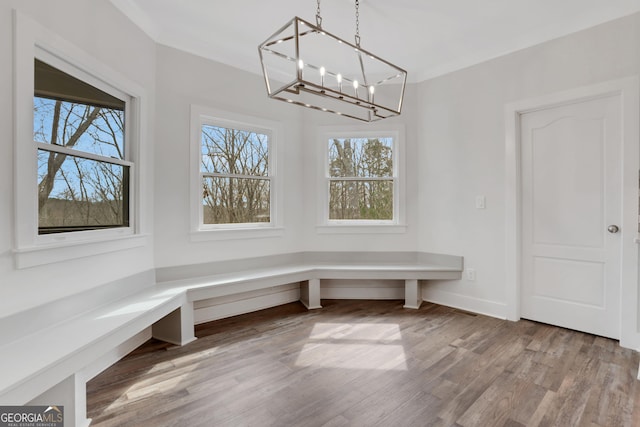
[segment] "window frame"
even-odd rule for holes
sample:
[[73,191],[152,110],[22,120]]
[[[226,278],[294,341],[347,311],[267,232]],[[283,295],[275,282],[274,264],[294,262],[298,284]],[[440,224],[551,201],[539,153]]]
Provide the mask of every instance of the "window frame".
[[[368,126],[332,126],[320,127],[318,133],[317,155],[319,159],[318,166],[319,170],[317,192],[319,196],[318,205],[318,216],[316,229],[318,233],[402,233],[406,232],[405,194],[404,125],[370,125]],[[393,175],[385,179],[393,179],[393,219],[389,220],[345,219],[330,219],[330,181],[342,180],[338,177],[330,177],[329,141],[335,138],[342,139],[349,138],[353,139],[392,138]],[[363,181],[369,181],[366,177]]]
[[[283,233],[283,229],[280,216],[282,201],[282,194],[278,177],[278,137],[281,133],[281,124],[268,120],[219,110],[197,105],[191,105],[191,151],[190,155],[191,165],[191,240],[195,241],[278,236]],[[202,181],[206,173],[201,172],[202,126],[211,126],[263,134],[268,136],[268,177],[256,177],[256,179],[267,179],[270,183],[270,222],[237,223],[204,224],[204,211],[202,205]],[[214,174],[219,177],[226,174]]]
[[[148,243],[141,220],[141,204],[140,166],[140,155],[145,137],[143,119],[148,111],[146,94],[143,88],[99,61],[71,43],[19,12],[14,10],[15,37],[14,42],[14,197],[15,202],[14,231],[14,254],[17,268],[24,268],[143,246]],[[37,167],[37,154],[40,143],[33,139],[34,115],[33,111],[34,95],[34,59],[38,59],[66,73],[125,101],[125,158],[129,168],[129,226],[90,230],[81,230],[49,234],[38,234]],[[83,152],[80,157],[90,157]]]

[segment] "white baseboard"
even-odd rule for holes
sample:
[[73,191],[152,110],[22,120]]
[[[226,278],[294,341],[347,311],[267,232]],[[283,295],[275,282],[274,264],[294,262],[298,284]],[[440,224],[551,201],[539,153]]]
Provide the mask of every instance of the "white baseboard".
[[496,318],[503,319],[507,319],[507,305],[503,303],[482,299],[435,289],[431,289],[427,286],[423,286],[422,291],[422,299],[425,301],[463,310]]
[[322,299],[360,299],[383,300],[405,300],[405,294],[404,281],[392,280],[323,280],[321,286],[320,294]]
[[404,289],[400,290],[393,288],[377,288],[373,289],[361,288],[337,287],[333,288],[321,288],[321,299],[347,299],[380,300],[405,300]]
[[195,324],[199,324],[228,317],[247,313],[293,302],[300,300],[300,289],[298,283],[257,291],[206,300],[198,302],[195,306],[194,318]]

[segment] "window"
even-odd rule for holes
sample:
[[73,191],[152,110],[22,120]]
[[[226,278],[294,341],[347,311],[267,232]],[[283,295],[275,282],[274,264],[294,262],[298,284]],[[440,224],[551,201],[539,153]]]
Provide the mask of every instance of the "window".
[[14,255],[16,267],[20,269],[142,247],[149,244],[146,227],[152,191],[149,168],[140,159],[147,153],[146,144],[148,101],[146,89],[17,10],[15,15],[13,103],[15,165],[14,170]]
[[129,189],[131,162],[126,158],[125,115],[126,102],[78,79],[36,58],[34,68],[33,137],[37,150],[38,235],[124,227],[129,227]]
[[224,224],[271,223],[271,180],[269,172],[269,136],[264,133],[205,124],[202,128],[202,151],[201,160],[203,224]]
[[394,194],[393,137],[380,137],[378,138],[331,138],[328,143],[329,209],[329,220],[365,220],[392,221],[394,217]]
[[278,235],[283,232],[278,215],[282,201],[278,189],[279,182],[276,178],[276,137],[281,132],[279,124],[267,120],[220,111],[193,105],[192,110],[191,128],[192,152],[191,160],[192,174],[192,240],[227,239]]
[[318,153],[322,178],[319,182],[318,192],[321,196],[317,230],[321,233],[403,233],[406,229],[404,206],[404,161],[402,152],[404,129],[396,124],[395,130],[378,126],[328,127],[320,127]]

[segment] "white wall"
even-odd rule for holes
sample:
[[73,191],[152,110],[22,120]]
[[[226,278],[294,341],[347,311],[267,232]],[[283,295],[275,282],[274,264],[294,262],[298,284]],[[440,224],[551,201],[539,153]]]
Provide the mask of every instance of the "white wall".
[[[505,283],[505,104],[524,99],[633,75],[640,74],[640,15],[636,14],[422,83],[418,92],[419,111],[416,123],[418,127],[420,168],[420,216],[422,225],[419,242],[419,250],[461,255],[465,257],[465,267],[477,269],[477,281],[446,282],[428,285],[424,298],[468,309],[505,317],[506,289],[514,284]],[[486,195],[486,210],[475,209],[475,195]]]
[[[0,189],[0,313],[8,314],[148,269],[306,250],[380,250],[403,251],[417,250],[465,256],[466,266],[477,269],[477,281],[430,283],[424,297],[469,309],[504,317],[507,285],[505,278],[505,208],[504,105],[509,102],[640,73],[640,15],[634,15],[409,87],[402,116],[382,123],[403,123],[406,133],[406,232],[395,234],[323,234],[317,232],[317,133],[320,126],[353,126],[353,122],[337,116],[304,109],[267,99],[261,77],[164,46],[157,46],[107,1],[68,0],[60,1],[13,0],[0,3],[0,129]],[[12,10],[14,6],[146,89],[155,108],[148,119],[149,150],[142,161],[148,193],[143,195],[147,209],[144,221],[154,244],[126,251],[19,270],[14,269],[13,255],[12,66]],[[189,234],[189,124],[191,103],[280,122],[285,132],[280,144],[285,160],[280,166],[284,183],[284,235],[277,237],[193,242]],[[475,210],[475,195],[487,196],[487,210]]]
[[[263,78],[259,76],[165,46],[157,46],[157,111],[155,174],[156,191],[155,214],[155,243],[156,267],[163,267],[210,262],[245,257],[253,257],[299,251],[303,210],[300,201],[304,192],[300,178],[305,174],[301,162],[303,147],[306,142],[302,136],[302,115],[300,108],[268,99]],[[282,156],[278,167],[279,179],[283,180],[283,191],[279,196],[284,198],[284,235],[276,237],[219,240],[193,242],[190,236],[190,183],[189,179],[190,131],[190,109],[192,104],[236,114],[265,119],[280,123],[284,132],[277,142],[277,148]]]
[[[320,200],[316,190],[318,176],[316,147],[319,142],[315,136],[320,126],[338,126],[353,127],[355,121],[326,113],[305,109],[268,98],[262,77],[165,46],[157,46],[157,97],[156,158],[155,243],[156,267],[163,267],[203,263],[237,258],[268,255],[307,250],[352,250],[359,251],[389,250],[406,251],[416,249],[419,224],[417,214],[417,137],[414,124],[417,107],[415,92],[409,87],[401,118],[382,122],[403,125],[407,135],[405,143],[407,200],[406,207],[408,228],[401,234],[323,234],[317,232],[317,208]],[[284,161],[280,163],[279,172],[284,180],[284,236],[279,237],[201,241],[192,241],[190,234],[189,185],[189,152],[190,108],[192,104],[274,121],[282,123],[285,138],[278,142],[278,150],[284,151]],[[368,125],[363,123],[362,128],[368,130]]]
[[[12,90],[13,84],[13,34],[12,9],[15,8],[109,67],[145,89],[149,95],[149,104],[154,105],[155,57],[155,44],[107,1],[94,1],[76,0],[54,1],[17,0],[0,2],[0,95],[0,193],[0,317],[86,290],[114,280],[153,268],[152,238],[147,245],[133,249],[18,270],[14,267],[13,246],[14,213],[13,114]],[[147,216],[143,218],[144,225],[150,230],[153,226],[151,212],[153,183],[151,179],[153,150],[151,146],[138,164],[144,174],[142,178],[150,192],[144,198]],[[147,117],[147,135],[153,139],[153,117]]]

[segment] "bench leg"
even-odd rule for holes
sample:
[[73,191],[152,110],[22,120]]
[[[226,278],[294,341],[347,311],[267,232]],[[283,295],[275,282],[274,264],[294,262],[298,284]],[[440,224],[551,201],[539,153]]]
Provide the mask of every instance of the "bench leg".
[[194,311],[192,302],[187,302],[180,307],[169,314],[152,325],[152,336],[157,339],[174,344],[182,346],[196,340],[194,333]]
[[419,309],[422,302],[421,288],[417,279],[406,279],[405,282],[405,301],[404,308]]
[[43,393],[28,403],[28,405],[45,406],[64,406],[64,427],[86,427],[90,425],[91,420],[86,418],[86,382],[79,374],[74,374]]
[[305,282],[301,282],[300,287],[300,300],[307,309],[317,309],[322,308],[321,304],[320,291],[320,279],[311,279]]

